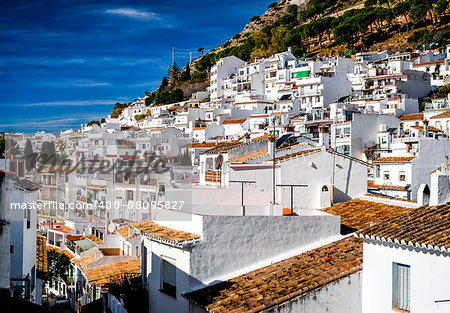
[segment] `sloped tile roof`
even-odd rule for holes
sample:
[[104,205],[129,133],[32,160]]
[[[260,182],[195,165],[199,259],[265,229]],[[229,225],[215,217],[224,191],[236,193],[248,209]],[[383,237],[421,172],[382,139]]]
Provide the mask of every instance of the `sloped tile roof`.
[[217,144],[214,142],[205,142],[201,143],[192,143],[187,147],[196,148],[211,148],[216,146]]
[[438,61],[434,61],[424,62],[413,65],[414,67],[426,65],[439,64],[444,63],[444,60],[436,60]]
[[66,233],[70,233],[74,230],[73,229],[69,227],[64,225],[65,226],[62,226],[58,228],[50,228],[49,230],[57,231],[59,232]]
[[93,263],[96,259],[96,255],[99,250],[101,254],[102,257],[103,255],[100,250],[96,247],[85,251],[81,253],[80,258],[76,260],[77,265],[84,271],[86,271],[88,267],[89,264]]
[[405,213],[363,230],[358,233],[359,236],[378,240],[392,241],[404,244],[443,251],[450,252],[450,203],[433,207],[428,207],[424,206],[416,209],[411,210]]
[[417,157],[412,156],[410,157],[380,157],[373,161],[373,163],[386,162],[408,162],[416,158]]
[[361,270],[363,254],[361,241],[350,237],[332,243],[245,274],[226,281],[222,282],[185,294],[185,298],[210,312],[259,312],[268,309],[302,295],[321,288],[331,283],[355,273]]
[[382,189],[395,190],[406,190],[410,188],[410,186],[406,186],[388,185],[389,184],[381,185],[376,185],[372,180],[368,180],[367,183],[367,187],[370,188]]
[[44,236],[37,236],[36,241],[36,271],[42,274],[44,274],[48,272],[48,266],[47,253],[46,242],[47,238]]
[[[307,149],[296,152],[279,157],[275,158],[275,161],[278,162],[286,161],[290,159],[294,158],[294,159],[305,155],[319,152],[323,149],[319,148],[314,148],[312,149]],[[273,162],[273,159],[269,159],[271,160],[267,160],[267,162]]]
[[322,211],[341,217],[341,224],[348,227],[358,230],[365,228],[374,224],[382,222],[390,218],[398,216],[413,209],[411,209],[399,206],[390,205],[382,203],[356,199],[351,200],[339,203],[333,206],[322,209]]
[[93,242],[98,245],[102,243],[104,241],[92,234],[90,234],[86,236],[87,238]]
[[148,220],[145,220],[132,225],[134,228],[138,230],[142,233],[151,235],[155,237],[172,241],[179,243],[196,239],[198,239],[201,237],[199,235],[187,232],[177,230],[162,226]]
[[404,121],[411,120],[423,120],[424,116],[424,114],[422,113],[414,113],[412,114],[406,114],[401,116],[400,119],[400,120]]
[[85,271],[85,274],[90,284],[102,287],[120,279],[123,274],[140,274],[140,257],[131,259],[93,268]]
[[130,226],[126,225],[128,226],[124,226],[118,229],[117,228],[117,233],[125,239],[127,240],[131,238],[130,233],[129,235],[129,230]]
[[273,135],[267,134],[265,135],[264,135],[257,137],[251,140],[254,141],[259,141],[264,139],[268,139],[274,136],[271,136]]
[[247,120],[244,118],[242,119],[231,119],[223,121],[221,124],[241,124],[245,122]]
[[268,149],[263,149],[261,150],[252,152],[239,156],[231,158],[227,161],[228,163],[235,162],[245,162],[250,160],[253,159],[267,155],[268,155]]
[[447,110],[439,114],[432,116],[431,119],[438,118],[446,118],[450,117],[450,110]]
[[211,154],[224,153],[242,144],[239,142],[227,142],[219,145],[210,149],[202,151],[198,154]]
[[70,241],[74,241],[81,240],[85,238],[83,235],[67,235],[65,236],[66,240]]
[[[437,128],[432,126],[428,126],[428,131],[439,132],[443,131]],[[424,127],[422,126],[414,126],[410,127],[413,128],[419,131],[424,131]]]

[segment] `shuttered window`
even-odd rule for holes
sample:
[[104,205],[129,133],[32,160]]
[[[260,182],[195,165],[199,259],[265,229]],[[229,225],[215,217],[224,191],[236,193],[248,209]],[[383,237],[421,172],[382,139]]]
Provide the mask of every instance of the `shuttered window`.
[[397,309],[401,309],[406,311],[410,311],[410,266],[402,264],[397,263],[393,263],[393,308]]

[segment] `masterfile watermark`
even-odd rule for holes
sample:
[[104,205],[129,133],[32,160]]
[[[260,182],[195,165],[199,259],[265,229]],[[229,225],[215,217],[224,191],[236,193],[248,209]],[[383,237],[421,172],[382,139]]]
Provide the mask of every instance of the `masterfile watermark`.
[[119,201],[97,201],[97,200],[92,203],[84,203],[76,202],[67,204],[63,202],[54,201],[40,202],[34,201],[26,203],[27,202],[17,203],[10,203],[10,209],[20,209],[25,210],[29,209],[38,210],[79,210],[122,210],[126,209],[131,210],[138,210],[161,209],[161,208],[173,210],[181,210],[184,204],[184,201],[130,201],[126,203]]

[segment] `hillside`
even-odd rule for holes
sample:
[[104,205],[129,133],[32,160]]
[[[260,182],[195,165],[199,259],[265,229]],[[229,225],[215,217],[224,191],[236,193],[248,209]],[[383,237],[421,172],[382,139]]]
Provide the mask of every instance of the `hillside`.
[[449,0],[282,0],[271,4],[264,14],[252,17],[242,31],[234,35],[226,42],[193,61],[189,67],[179,68],[175,65],[169,70],[170,75],[169,80],[165,77],[158,89],[148,94],[147,105],[168,103],[187,99],[194,91],[203,89],[210,84],[208,80],[210,69],[220,58],[233,55],[250,62],[256,57],[267,57],[275,53],[286,51],[288,47],[292,47],[292,52],[298,57],[349,55],[361,51],[404,51],[414,49],[422,44],[428,47],[440,48],[450,43],[450,29]]
[[307,2],[283,0],[270,5],[268,10],[261,16],[252,18],[242,31],[220,46],[195,61],[195,69],[199,71],[208,70],[212,64],[220,58],[229,55],[234,55],[248,61],[256,57],[266,57],[274,53],[280,52],[291,46],[295,55],[300,56],[315,56],[319,54],[328,56],[341,55],[349,52],[379,50],[387,49],[391,51],[413,49],[419,44],[428,44],[435,43],[438,47],[449,43],[450,33],[448,25],[450,21],[448,0],[409,0],[404,1],[374,0],[311,0]]

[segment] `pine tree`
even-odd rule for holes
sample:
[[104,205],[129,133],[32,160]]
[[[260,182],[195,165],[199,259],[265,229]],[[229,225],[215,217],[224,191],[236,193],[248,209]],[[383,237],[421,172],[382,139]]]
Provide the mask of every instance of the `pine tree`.
[[35,157],[36,157],[33,152],[31,141],[28,139],[27,139],[24,151],[25,165],[26,170],[29,171],[32,169],[35,163]]

